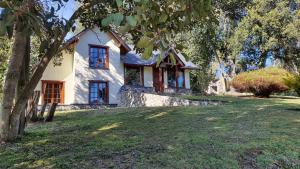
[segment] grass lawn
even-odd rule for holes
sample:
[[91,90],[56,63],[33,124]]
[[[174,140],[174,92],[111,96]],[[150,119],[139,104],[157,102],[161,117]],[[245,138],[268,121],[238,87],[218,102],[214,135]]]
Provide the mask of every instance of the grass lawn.
[[54,122],[44,124],[40,123],[30,125],[27,129],[25,137],[12,144],[0,145],[0,168],[59,168],[64,169],[73,168],[150,168],[176,168],[180,169],[187,168],[224,169],[243,168],[247,169],[254,168],[300,168],[300,99],[258,99],[236,98],[225,98],[229,102],[221,106],[195,107],[153,108],[120,109],[108,110],[61,112],[56,115]]

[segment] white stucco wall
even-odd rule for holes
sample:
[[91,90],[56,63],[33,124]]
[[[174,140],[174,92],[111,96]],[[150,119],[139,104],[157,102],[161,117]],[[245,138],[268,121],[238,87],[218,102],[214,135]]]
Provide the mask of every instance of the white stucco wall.
[[164,88],[168,88],[168,74],[167,70],[164,70]]
[[[63,57],[60,66],[54,66],[53,61],[53,60],[50,62],[42,76],[41,80],[61,81],[64,81],[65,83],[65,91],[64,104],[72,104],[74,100],[74,84],[73,63],[73,53],[65,52],[63,52]],[[40,80],[35,90],[37,91],[41,91],[42,85]],[[39,104],[42,104],[42,99],[40,96],[40,99]]]
[[[75,93],[74,104],[89,104],[89,80],[100,80],[109,82],[109,104],[118,104],[119,100],[118,95],[119,89],[123,86],[124,82],[124,66],[121,61],[120,54],[120,49],[115,44],[113,40],[106,33],[102,32],[98,29],[95,29],[88,31],[80,37],[79,41],[75,47],[75,55],[74,53],[75,62],[74,66],[75,70],[75,74],[74,93]],[[89,68],[89,44],[96,45],[103,45],[109,47],[109,70],[99,69],[93,69]]]
[[144,67],[144,86],[147,87],[153,87],[153,74],[152,67]]
[[185,75],[185,83],[186,89],[190,89],[191,88],[190,85],[190,70],[185,69],[187,70],[184,71]]

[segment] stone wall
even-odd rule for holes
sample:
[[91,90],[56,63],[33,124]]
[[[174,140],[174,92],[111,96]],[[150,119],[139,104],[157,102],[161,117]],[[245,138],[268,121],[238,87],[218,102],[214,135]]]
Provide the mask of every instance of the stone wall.
[[[98,105],[82,104],[74,104],[70,105],[57,105],[56,110],[57,111],[62,111],[79,110],[87,110],[92,109],[90,110],[101,109],[113,108],[117,107],[117,104],[102,105]],[[50,107],[50,103],[48,106],[47,104],[46,111],[48,111]],[[38,111],[40,111],[42,106],[43,105],[39,105],[38,107]]]
[[211,101],[207,100],[203,101],[193,101],[185,99],[170,95],[160,95],[153,92],[152,93],[146,92],[140,89],[138,90],[135,88],[126,88],[126,90],[121,90],[119,94],[120,96],[120,102],[118,106],[121,107],[151,107],[172,106],[191,106],[212,105],[218,105],[222,104],[222,102],[216,101]]

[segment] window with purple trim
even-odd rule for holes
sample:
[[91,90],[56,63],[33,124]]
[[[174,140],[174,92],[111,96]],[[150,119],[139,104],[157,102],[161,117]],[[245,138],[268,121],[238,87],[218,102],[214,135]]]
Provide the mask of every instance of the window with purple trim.
[[108,69],[109,61],[109,48],[104,46],[89,45],[89,64],[90,68],[97,69]]

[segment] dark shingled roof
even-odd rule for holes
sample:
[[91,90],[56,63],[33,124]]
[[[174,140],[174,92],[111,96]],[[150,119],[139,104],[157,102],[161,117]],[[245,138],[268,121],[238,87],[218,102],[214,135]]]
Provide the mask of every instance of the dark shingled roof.
[[[153,54],[151,58],[147,60],[143,59],[142,56],[135,51],[133,50],[131,50],[131,51],[124,55],[122,55],[122,61],[124,64],[133,65],[151,66],[156,64],[157,62],[158,56],[159,58],[160,52],[158,51],[153,51]],[[176,52],[175,49],[171,48],[165,53],[164,57],[167,57],[169,52],[172,52],[184,65],[184,67],[182,68],[189,69],[198,69],[198,68],[195,64],[190,61],[186,61],[185,57],[180,53]]]

